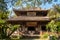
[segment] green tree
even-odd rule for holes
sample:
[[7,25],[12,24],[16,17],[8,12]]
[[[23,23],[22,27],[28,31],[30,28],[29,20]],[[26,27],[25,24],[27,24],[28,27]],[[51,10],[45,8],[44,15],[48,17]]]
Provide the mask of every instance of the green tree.
[[[29,6],[30,5],[30,7],[40,7],[41,4],[44,4],[48,2],[48,3],[52,3],[53,0],[19,0],[15,3],[15,6],[20,6],[23,7],[24,5],[23,4],[25,4]],[[28,5],[28,4],[30,4]],[[27,6],[26,7],[27,7]]]
[[[21,25],[15,25],[9,24],[5,21],[7,20],[6,17],[3,19],[1,17],[0,22],[0,38],[5,39],[6,38],[10,38],[11,34],[13,34],[15,30],[16,31],[20,26]],[[8,32],[8,28],[11,32],[12,33],[6,33]],[[0,15],[1,15],[1,14],[0,13]],[[7,15],[7,17],[8,17],[8,16]]]
[[60,13],[55,11],[54,9],[50,9],[47,15],[49,17],[52,19],[52,18],[56,18],[55,19],[60,17]]
[[57,32],[60,32],[60,21],[56,21],[55,23],[57,26]]
[[60,5],[57,4],[53,6],[55,11],[59,13],[60,13]]
[[58,5],[53,5],[53,8],[49,10],[48,14],[46,15],[51,18],[55,18],[55,19],[60,17],[60,6]]
[[[59,34],[60,30],[60,20],[59,22],[60,15],[60,11],[59,13],[60,9],[60,6],[58,5],[54,5],[54,8],[49,10],[48,14],[46,15],[52,19],[51,22],[50,21],[47,25],[47,29],[50,28],[50,31],[53,32],[58,32]],[[59,35],[58,34],[58,36],[59,36]]]
[[[50,29],[51,32],[56,32],[58,34],[56,35],[55,33],[55,36],[60,36],[60,6],[58,5],[54,5],[54,8],[49,10],[48,14],[46,15],[52,19],[46,26],[47,29],[51,28]],[[51,33],[51,35],[52,35],[52,34]]]
[[50,27],[50,32],[55,33],[57,33],[57,35],[52,34],[50,35],[56,36],[60,36],[60,21],[53,20],[47,24],[46,27],[48,30]]
[[56,25],[54,20],[53,20],[47,24],[46,27],[48,30],[50,28],[51,33],[52,32],[56,32],[57,28],[57,25]]
[[[10,36],[13,32],[17,30],[18,27],[19,29],[19,25],[12,25],[11,23],[11,25],[6,22],[7,18],[8,20],[9,11],[8,11],[6,2],[4,0],[0,0],[0,37],[1,39],[10,38]],[[7,33],[9,28],[10,31],[11,29],[11,33]]]
[[[0,24],[0,38],[5,39],[6,38],[10,38],[11,34],[15,32],[13,31],[16,31],[19,26],[20,25],[11,25],[6,23],[5,20],[0,20],[1,21]],[[8,28],[11,32],[12,33],[6,33],[8,32]]]

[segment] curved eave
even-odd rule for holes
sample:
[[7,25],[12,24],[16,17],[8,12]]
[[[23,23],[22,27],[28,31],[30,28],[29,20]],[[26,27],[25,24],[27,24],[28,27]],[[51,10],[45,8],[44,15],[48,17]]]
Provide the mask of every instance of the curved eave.
[[14,11],[24,12],[25,10],[25,12],[30,11],[36,12],[41,11],[48,11],[50,10],[46,10],[36,9],[17,9],[13,8],[13,12]]
[[11,21],[9,22],[14,21],[16,22],[17,21],[21,22],[19,21],[50,21],[50,18],[48,17],[31,17],[27,16],[29,17],[25,16],[18,16],[20,17],[12,18],[7,20],[8,22]]

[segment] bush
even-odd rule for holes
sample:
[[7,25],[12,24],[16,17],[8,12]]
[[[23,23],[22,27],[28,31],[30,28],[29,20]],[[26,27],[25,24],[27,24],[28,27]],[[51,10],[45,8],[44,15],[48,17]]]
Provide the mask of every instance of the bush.
[[43,38],[48,38],[48,34],[44,34]]
[[50,39],[48,40],[57,40],[57,37],[55,36],[50,36]]

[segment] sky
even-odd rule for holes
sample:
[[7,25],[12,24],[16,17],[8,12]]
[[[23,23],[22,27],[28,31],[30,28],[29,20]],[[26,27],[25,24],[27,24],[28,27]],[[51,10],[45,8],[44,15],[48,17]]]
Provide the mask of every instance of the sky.
[[[48,9],[52,8],[54,4],[60,4],[60,0],[57,1],[58,2],[54,2],[54,0],[53,0],[52,3],[48,4],[50,3],[42,4],[40,7],[43,9]],[[12,11],[12,7],[11,3],[6,4],[9,5],[8,7],[10,11],[11,9]],[[24,5],[25,7],[25,4]],[[56,0],[55,0],[55,1],[56,1]]]
[[41,6],[42,9],[49,9],[53,7],[53,5],[60,4],[60,0],[56,1],[58,2],[51,1],[53,2],[51,4],[47,3],[44,5],[43,3]]
[[[60,4],[60,0],[56,1],[58,2],[51,1],[53,2],[49,4],[50,3],[42,4],[40,7],[43,9],[48,9],[53,8],[53,5],[58,4]],[[12,7],[11,3],[6,4],[9,5],[8,8],[11,12],[12,11]],[[25,7],[25,4],[24,5]],[[12,15],[13,15],[13,14],[12,13]]]

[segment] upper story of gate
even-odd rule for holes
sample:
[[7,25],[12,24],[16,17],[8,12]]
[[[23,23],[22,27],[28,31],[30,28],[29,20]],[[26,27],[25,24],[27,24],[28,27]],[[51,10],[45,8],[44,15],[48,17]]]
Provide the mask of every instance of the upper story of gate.
[[13,10],[17,16],[33,16],[31,17],[36,16],[44,16],[42,17],[47,16],[48,12],[48,10],[43,10],[39,8],[32,8],[28,9],[24,8],[22,9],[13,9]]

